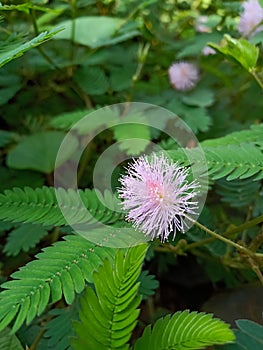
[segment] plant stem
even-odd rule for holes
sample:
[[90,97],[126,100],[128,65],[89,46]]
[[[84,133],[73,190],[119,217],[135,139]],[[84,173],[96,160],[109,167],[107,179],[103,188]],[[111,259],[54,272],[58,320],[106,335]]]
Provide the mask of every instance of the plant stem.
[[253,68],[250,72],[251,74],[257,82],[262,89],[263,89],[263,83],[259,77],[258,76],[255,70]]
[[[263,222],[263,215],[260,216],[244,223],[232,229],[228,230],[219,237],[222,237],[231,236],[242,231],[254,226],[262,222]],[[188,244],[189,245],[185,248],[188,250],[210,243],[218,239],[217,237],[209,237],[211,238],[207,238],[200,241]]]
[[226,243],[227,244],[231,245],[236,248],[236,249],[241,251],[247,254],[247,255],[251,255],[252,253],[246,248],[240,245],[217,233],[213,231],[196,221],[195,222],[194,224],[200,228],[204,231],[206,232],[216,239],[220,240]]
[[74,44],[76,28],[76,0],[71,0],[72,14],[72,18],[71,35],[70,41],[71,43],[71,53],[70,58],[73,65],[74,55],[74,48],[75,50]]

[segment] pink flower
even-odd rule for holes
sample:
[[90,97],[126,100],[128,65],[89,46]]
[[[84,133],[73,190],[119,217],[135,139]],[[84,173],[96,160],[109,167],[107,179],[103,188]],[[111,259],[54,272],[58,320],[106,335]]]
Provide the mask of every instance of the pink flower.
[[132,222],[135,229],[139,229],[152,239],[160,237],[161,241],[167,240],[170,233],[174,231],[174,238],[177,230],[184,232],[187,227],[185,220],[185,215],[196,215],[195,209],[198,209],[198,203],[192,200],[197,196],[199,184],[195,181],[190,182],[186,179],[190,172],[188,168],[181,167],[167,158],[163,154],[160,156],[153,154],[150,162],[146,156],[141,156],[130,165],[127,169],[127,174],[121,177],[120,180],[122,187],[118,190],[120,198],[123,198],[122,207],[127,213],[126,220]]
[[211,28],[209,28],[207,24],[208,20],[208,17],[206,16],[200,16],[195,20],[195,24],[194,25],[197,32],[203,33],[207,33],[211,32]]
[[205,56],[212,55],[216,54],[216,51],[212,48],[208,46],[205,46],[202,50],[202,54]]
[[243,36],[247,36],[247,37],[251,36],[260,31],[263,29],[263,26],[258,27],[255,29],[263,19],[263,9],[260,5],[258,1],[259,0],[249,0],[244,2],[242,6],[243,8],[243,12],[240,17],[240,21],[238,26],[238,30]]
[[192,89],[196,84],[199,78],[199,75],[197,67],[193,64],[185,62],[178,62],[180,63],[175,63],[171,65],[168,71],[169,75],[170,82],[173,87],[178,90],[182,90],[183,91]]

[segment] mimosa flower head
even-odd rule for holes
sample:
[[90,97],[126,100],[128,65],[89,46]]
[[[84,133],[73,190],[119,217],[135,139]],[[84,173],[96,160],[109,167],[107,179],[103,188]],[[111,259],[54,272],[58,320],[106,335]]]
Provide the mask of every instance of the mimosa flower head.
[[130,165],[127,169],[127,174],[122,176],[120,180],[122,187],[118,189],[119,197],[123,199],[122,204],[123,209],[127,212],[126,219],[131,222],[135,228],[140,230],[151,239],[159,238],[163,241],[167,240],[170,233],[173,232],[173,236],[175,237],[177,230],[184,232],[187,227],[186,220],[186,216],[196,215],[196,211],[198,208],[198,202],[194,200],[198,193],[198,189],[199,185],[197,181],[188,181],[189,169],[178,165],[168,158],[163,154],[159,156],[154,153],[150,159],[145,156],[141,156]]

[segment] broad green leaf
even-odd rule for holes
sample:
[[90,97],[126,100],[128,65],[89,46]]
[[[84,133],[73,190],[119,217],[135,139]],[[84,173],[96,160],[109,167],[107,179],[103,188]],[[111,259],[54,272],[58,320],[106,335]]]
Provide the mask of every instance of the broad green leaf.
[[[74,20],[75,31],[74,42],[93,48],[97,48],[105,45],[109,45],[117,43],[126,40],[135,36],[139,34],[137,30],[137,25],[134,21],[127,24],[126,25],[124,19],[102,16],[87,16],[78,18]],[[67,20],[60,23],[56,29],[65,29],[55,35],[54,39],[64,39],[71,40],[72,36],[72,30],[73,20]]]
[[130,65],[126,65],[119,67],[113,67],[110,72],[110,85],[112,90],[115,91],[122,91],[131,87],[133,75],[135,74],[136,69],[136,65],[134,64],[128,64]]
[[81,66],[76,72],[74,75],[74,79],[81,88],[87,93],[91,95],[100,95],[106,93],[109,87],[109,85],[108,80],[104,72],[101,68],[97,67]]
[[223,350],[261,350],[263,347],[263,326],[253,321],[244,319],[240,319],[236,321],[238,328],[233,330],[236,336],[236,340],[234,344],[225,345],[222,347],[218,348],[218,350],[222,349]]
[[212,105],[214,101],[214,94],[211,90],[205,89],[196,89],[187,94],[186,94],[182,97],[182,101],[186,104],[190,105],[191,106],[206,107]]
[[[21,169],[30,169],[39,171],[45,173],[49,173],[54,170],[57,153],[61,143],[66,135],[62,132],[54,131],[48,131],[44,132],[36,133],[33,135],[29,136],[24,139],[8,154],[7,161],[7,165],[12,168]],[[77,140],[70,136],[69,141],[62,162],[66,160],[73,154],[77,147]]]
[[[125,123],[121,123],[113,127],[114,135],[117,141],[120,143],[119,146],[121,150],[126,151],[127,154],[132,155],[137,155],[144,151],[149,143],[151,138],[149,125],[148,123],[143,116],[134,114],[127,115],[125,119]],[[146,124],[143,123],[144,119]]]
[[219,45],[214,43],[209,42],[208,45],[224,55],[233,59],[236,61],[244,68],[249,72],[254,68],[257,62],[259,53],[259,49],[254,45],[242,38],[238,39],[232,38],[229,34],[225,34],[223,39]]

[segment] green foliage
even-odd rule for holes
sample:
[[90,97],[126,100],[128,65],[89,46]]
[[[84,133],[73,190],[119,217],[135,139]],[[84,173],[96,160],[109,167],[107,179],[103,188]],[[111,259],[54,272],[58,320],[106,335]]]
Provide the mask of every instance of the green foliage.
[[[201,143],[207,162],[208,172],[213,180],[219,179],[224,177],[228,180],[245,179],[253,177],[253,180],[259,180],[263,178],[263,160],[262,137],[262,124],[253,126],[250,130],[235,132],[224,137],[215,139],[207,140]],[[198,151],[194,149],[179,150],[172,150],[168,152],[174,160],[175,159],[185,165],[189,165],[189,158],[198,164],[199,159],[198,155]]]
[[[69,336],[78,348],[113,348],[126,349],[134,345],[136,349],[198,348],[234,339],[227,326],[208,315],[183,311],[158,320],[155,326],[148,326],[140,340],[136,341],[145,321],[157,319],[160,311],[169,308],[168,299],[161,297],[170,285],[160,283],[157,299],[153,294],[159,283],[153,276],[160,278],[167,272],[170,281],[176,263],[185,272],[178,255],[191,253],[191,258],[204,267],[205,281],[217,291],[223,287],[239,286],[260,276],[262,268],[262,231],[263,198],[262,194],[263,158],[262,90],[263,86],[262,30],[245,38],[238,28],[242,5],[241,1],[182,1],[138,0],[116,1],[103,0],[59,1],[33,0],[0,4],[1,17],[0,44],[0,190],[1,280],[3,284],[0,296],[0,328],[10,325],[17,334],[22,346],[42,350],[71,350]],[[254,252],[249,257],[225,242],[209,239],[210,235],[194,224],[184,237],[179,232],[175,239],[163,244],[157,240],[150,242],[146,265],[153,275],[140,271],[144,256],[144,246],[117,251],[108,247],[129,247],[147,240],[141,232],[135,231],[127,221],[114,194],[120,184],[118,180],[130,156],[149,154],[154,145],[157,151],[164,149],[180,164],[190,166],[193,162],[204,173],[208,165],[210,180],[205,208],[199,219],[200,223]],[[168,67],[182,59],[197,66],[200,79],[188,91],[177,90],[170,84]],[[255,350],[262,346],[261,327],[238,321],[237,342],[224,348]],[[61,185],[67,181],[73,157],[87,143],[78,165],[78,191],[53,188],[53,173],[57,165]],[[22,348],[14,336],[4,332],[0,336],[0,347]],[[56,156],[62,140],[69,130],[71,136],[63,159],[55,165]],[[156,111],[151,107],[134,112],[130,100],[164,107]],[[194,146],[197,138],[200,142],[208,164],[203,162]],[[142,304],[143,313],[130,340],[139,312],[139,300],[153,296]],[[102,189],[109,174],[108,190],[98,191],[92,182],[95,178]],[[192,134],[181,128],[175,114],[191,128]],[[194,309],[188,293],[183,293],[185,306]],[[118,146],[113,160],[106,156],[113,146]],[[217,52],[206,55],[207,44]],[[171,139],[170,133],[175,132],[178,143]],[[184,286],[175,284],[175,293]],[[198,289],[204,279],[198,277]],[[95,172],[98,160],[102,166]],[[76,230],[81,236],[73,236]]]
[[[1,45],[0,50],[0,67],[1,67],[14,59],[23,55],[23,53],[31,49],[40,45],[44,42],[52,38],[58,31],[46,32],[48,31],[39,34],[39,35],[32,39],[26,42],[23,41],[25,40],[18,41],[17,40],[15,44],[11,43],[6,43]],[[3,50],[4,47],[4,52]]]
[[[20,90],[22,86],[22,82],[19,76],[11,72],[11,69],[7,70],[6,67],[5,68],[1,68],[1,72],[0,91],[0,105],[4,105],[5,104]],[[8,131],[1,130],[0,139],[0,147],[4,146],[6,144],[2,144],[1,140],[4,135],[2,134],[6,133],[7,136]],[[12,133],[14,137],[15,135],[16,134],[10,132],[11,135]]]
[[[19,169],[30,169],[39,171],[45,173],[49,173],[53,171],[55,167],[62,164],[56,164],[56,159],[59,148],[65,136],[64,132],[52,131],[48,131],[46,132],[36,133],[23,139],[17,146],[12,149],[7,158],[7,163],[9,167]],[[66,161],[74,152],[78,146],[77,140],[72,137],[68,139],[67,148],[64,152],[62,161]]]
[[[93,48],[97,48],[106,45],[112,45],[122,41],[126,40],[135,36],[139,34],[137,30],[137,24],[131,22],[126,25],[124,20],[117,17],[113,18],[109,16],[91,16],[87,17],[83,16],[78,18],[73,22],[72,20],[68,20],[60,23],[57,28],[58,30],[62,28],[64,29],[57,34],[54,38],[57,39],[64,39],[71,40],[72,34],[72,26],[75,25],[75,34],[73,40],[77,43]],[[96,32],[94,32],[94,28],[96,28]]]
[[106,93],[109,88],[109,83],[107,78],[104,72],[101,68],[86,66],[81,66],[76,72],[74,76],[74,79],[81,88],[87,93],[91,95],[100,95]]
[[66,236],[65,241],[56,243],[51,247],[45,248],[43,252],[37,255],[37,259],[24,266],[18,271],[12,274],[12,280],[1,285],[5,290],[0,293],[0,329],[4,329],[8,325],[15,319],[12,329],[15,333],[21,326],[25,320],[27,325],[38,315],[42,314],[49,302],[53,303],[59,300],[64,296],[66,303],[71,304],[74,300],[75,292],[81,293],[85,286],[85,281],[91,282],[93,280],[92,275],[95,269],[107,258],[111,261],[114,254],[114,250],[107,248],[101,248],[79,236]]
[[235,338],[233,333],[229,328],[229,326],[220,320],[212,318],[212,315],[203,313],[191,312],[186,310],[182,312],[177,312],[173,315],[168,315],[160,319],[154,324],[153,329],[151,326],[147,326],[141,338],[135,343],[134,350],[139,350],[150,349],[155,350],[174,349],[178,350],[195,349],[202,349],[211,345],[228,343],[229,342],[233,342]]
[[87,288],[86,292],[81,299],[80,323],[76,323],[74,328],[78,338],[72,340],[72,345],[75,350],[88,349],[129,349],[127,343],[131,337],[131,333],[136,325],[139,312],[138,308],[141,298],[138,294],[139,283],[137,281],[147,249],[147,245],[140,245],[140,246],[129,248],[123,255],[123,251],[119,250],[113,264],[108,260],[95,272],[93,276],[95,291],[90,287]]
[[11,231],[8,237],[7,242],[5,246],[3,251],[8,255],[14,256],[18,254],[22,251],[27,252],[37,244],[44,237],[48,234],[47,230],[39,225],[25,224]]
[[243,207],[252,204],[256,201],[260,187],[260,182],[252,181],[249,179],[231,181],[226,181],[224,178],[216,182],[216,191],[221,197],[222,202],[228,203],[232,207]]
[[245,69],[250,72],[255,66],[257,62],[259,53],[259,49],[254,45],[250,43],[246,40],[241,38],[242,39],[235,39],[226,33],[220,45],[215,44],[211,43],[208,43],[210,46],[226,56],[231,58],[235,60]]
[[263,143],[262,137],[263,129],[263,124],[261,123],[262,124],[257,124],[251,125],[249,129],[234,132],[230,133],[223,137],[207,140],[203,141],[202,144],[204,146],[213,146],[213,147],[226,145],[235,145],[248,144],[257,145],[261,148],[263,147],[262,143]]
[[[19,188],[15,188],[11,190],[7,190],[0,194],[0,219],[7,221],[18,222],[38,223],[45,225],[54,225],[58,226],[67,224],[67,219],[71,221],[71,224],[78,223],[76,224],[92,222],[97,218],[103,223],[113,223],[123,218],[123,213],[116,212],[117,206],[116,200],[108,193],[107,197],[100,195],[100,201],[97,195],[98,191],[86,190],[84,191],[80,190],[76,192],[72,190],[67,191],[61,188],[58,189],[59,197],[63,199],[64,210],[66,210],[69,216],[66,219],[60,209],[56,196],[56,190],[52,187],[45,187],[33,189],[27,186],[23,190]],[[88,211],[84,209],[88,207]]]
[[15,137],[15,134],[13,132],[9,132],[4,130],[0,130],[0,147],[1,147],[5,146],[13,141]]
[[49,349],[56,350],[67,350],[72,349],[70,342],[70,338],[75,335],[72,326],[72,320],[78,320],[78,312],[79,304],[76,299],[73,304],[65,308],[61,309],[55,309],[51,310],[48,314],[49,316],[53,317],[51,321],[47,324],[47,329],[45,333],[45,338],[48,338],[48,345]]
[[155,279],[155,277],[154,275],[150,275],[148,270],[145,270],[141,272],[141,273],[138,280],[140,282],[139,291],[139,295],[140,293],[143,297],[143,299],[147,299],[149,295],[150,296],[151,296],[155,294],[155,290],[159,287],[159,281]]
[[243,319],[241,319],[236,321],[237,327],[239,328],[234,330],[234,331],[236,338],[235,344],[227,345],[220,347],[220,349],[225,350],[261,350],[263,345],[263,326],[258,324],[255,322],[249,320]]
[[0,346],[1,350],[23,350],[23,348],[17,337],[13,334],[11,334],[9,329],[7,327],[6,329],[1,331],[0,334]]

